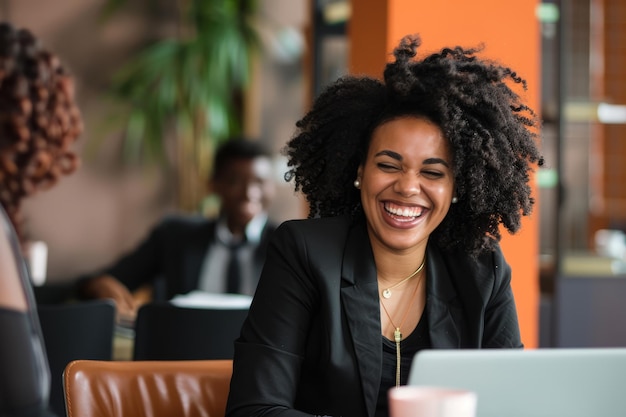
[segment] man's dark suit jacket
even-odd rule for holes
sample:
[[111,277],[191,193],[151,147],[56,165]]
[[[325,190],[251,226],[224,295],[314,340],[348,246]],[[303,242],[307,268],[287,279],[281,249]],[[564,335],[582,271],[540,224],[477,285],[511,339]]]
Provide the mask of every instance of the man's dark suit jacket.
[[[382,343],[377,276],[372,252],[364,221],[354,222],[348,217],[287,221],[275,231],[268,250],[266,263],[247,319],[235,346],[234,369],[227,411],[227,417],[322,415],[352,417],[370,417],[374,415],[381,379]],[[499,248],[473,261],[466,254],[443,252],[431,241],[427,250],[427,318],[432,348],[522,348],[513,296],[510,284],[510,269]]]
[[[170,299],[178,294],[184,294],[190,291],[198,289],[201,270],[209,246],[216,243],[216,220],[201,217],[177,216],[170,216],[165,219],[153,229],[147,238],[133,251],[122,258],[114,265],[105,271],[122,282],[132,291],[147,283],[154,283],[157,278],[163,280],[164,287],[164,294],[156,294],[158,299]],[[260,276],[270,236],[276,227],[269,221],[263,229],[260,242],[253,255],[256,277]]]

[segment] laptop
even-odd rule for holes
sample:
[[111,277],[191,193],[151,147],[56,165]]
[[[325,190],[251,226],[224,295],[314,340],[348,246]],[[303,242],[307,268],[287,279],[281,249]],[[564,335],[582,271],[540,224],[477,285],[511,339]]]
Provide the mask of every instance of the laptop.
[[626,417],[626,348],[543,348],[532,350],[510,349],[454,350],[423,350],[416,354],[409,375],[408,384],[467,389],[478,393],[477,417]]

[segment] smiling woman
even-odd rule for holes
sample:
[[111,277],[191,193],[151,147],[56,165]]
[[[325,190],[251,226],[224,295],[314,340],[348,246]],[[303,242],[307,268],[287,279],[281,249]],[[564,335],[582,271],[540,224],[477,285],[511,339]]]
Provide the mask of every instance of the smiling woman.
[[250,311],[235,347],[234,370],[227,412],[228,417],[251,416],[355,415],[388,416],[387,393],[391,387],[406,384],[412,360],[418,350],[436,348],[523,348],[511,285],[511,270],[499,246],[501,224],[513,234],[519,229],[521,217],[530,213],[533,203],[529,185],[529,172],[542,161],[536,143],[537,119],[515,90],[525,88],[525,83],[510,68],[477,57],[478,50],[451,47],[418,60],[414,58],[420,43],[419,37],[408,36],[395,49],[395,60],[386,66],[383,81],[347,76],[330,85],[316,100],[311,110],[297,124],[297,131],[284,150],[291,168],[286,176],[310,203],[310,219],[285,222],[275,231]]

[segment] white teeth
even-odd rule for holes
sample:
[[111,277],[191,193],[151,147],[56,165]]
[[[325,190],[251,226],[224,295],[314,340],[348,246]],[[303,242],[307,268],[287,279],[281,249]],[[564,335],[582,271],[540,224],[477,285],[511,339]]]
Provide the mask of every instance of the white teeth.
[[398,216],[414,218],[415,217],[420,217],[423,211],[419,208],[400,208],[392,207],[386,204],[385,205],[385,210],[392,214]]

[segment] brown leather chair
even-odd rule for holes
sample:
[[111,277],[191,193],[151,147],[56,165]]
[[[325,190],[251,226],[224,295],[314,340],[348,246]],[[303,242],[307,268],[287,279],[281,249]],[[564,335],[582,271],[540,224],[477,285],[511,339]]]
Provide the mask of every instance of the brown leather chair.
[[147,361],[112,361],[78,360],[69,363],[64,372],[64,390],[67,413],[67,417],[139,417],[143,416],[158,417],[224,417],[232,370],[232,360]]

